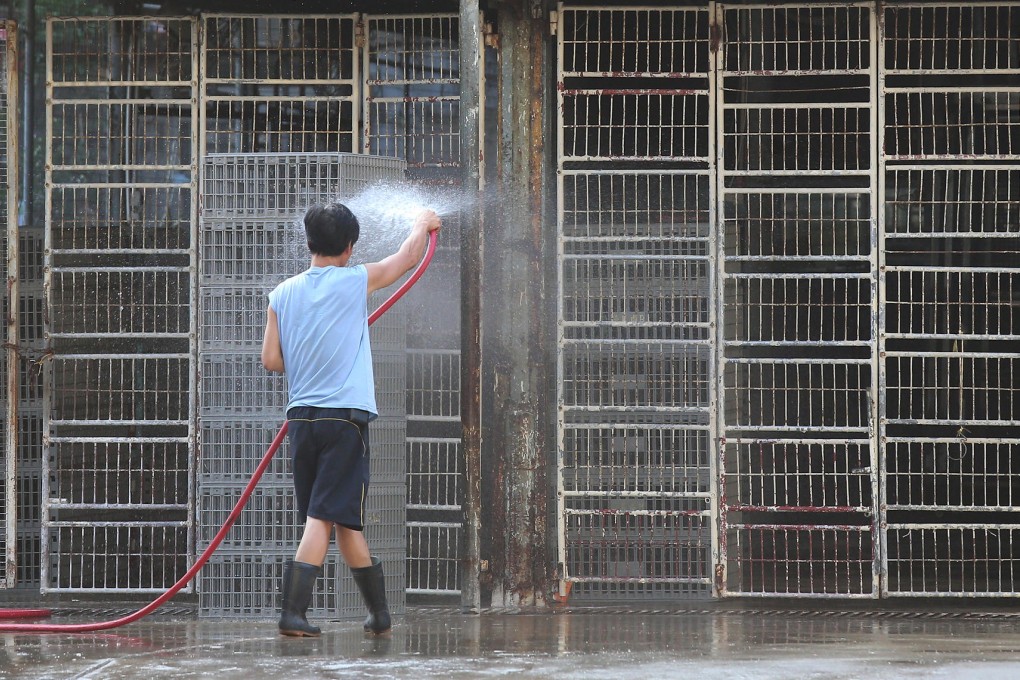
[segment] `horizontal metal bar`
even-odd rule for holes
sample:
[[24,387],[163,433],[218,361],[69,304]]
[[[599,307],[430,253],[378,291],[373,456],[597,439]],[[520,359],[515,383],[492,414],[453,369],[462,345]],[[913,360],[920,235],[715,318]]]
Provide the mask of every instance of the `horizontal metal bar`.
[[383,104],[392,103],[411,103],[424,102],[428,103],[449,102],[459,102],[459,95],[422,95],[418,96],[410,95],[395,97],[367,97],[366,102]]
[[[72,332],[68,333],[54,332],[48,333],[48,337],[55,339],[95,339],[128,338],[142,338],[151,339],[156,338],[175,339],[188,338],[192,335],[188,332],[169,333],[159,332],[135,332],[119,331],[117,332]],[[144,357],[149,355],[134,355],[138,357]]]
[[[630,345],[644,345],[653,344],[657,347],[670,346],[711,346],[711,339],[686,340],[660,339],[651,340],[643,339],[600,339],[596,340],[586,339],[575,339],[561,338],[561,347],[576,346],[585,346],[602,347],[606,346],[623,347]],[[673,327],[696,327],[697,324],[674,324]],[[594,324],[574,324],[574,327],[592,327]],[[619,326],[624,324],[604,324],[611,327]],[[561,322],[565,326],[572,324],[566,322]],[[634,327],[644,327],[644,325],[638,324]]]
[[[1020,340],[1020,335],[1010,335],[979,333],[968,334],[964,333],[928,333],[924,334],[916,333],[897,333],[887,332],[883,334],[886,339],[941,339],[978,340],[986,341],[995,340],[999,341]],[[1016,355],[1007,354],[999,356],[1020,356]],[[952,356],[957,357],[961,356],[959,353]],[[918,357],[923,353],[917,353]],[[966,354],[962,356],[970,356],[970,354]]]
[[[935,504],[889,504],[885,506],[885,510],[928,511],[944,512],[948,511],[969,512],[993,512],[1020,513],[1020,507],[1012,506],[984,505],[974,505],[952,504],[946,504],[941,505]],[[969,478],[975,476],[966,472],[964,476]],[[951,479],[958,476],[950,474]],[[981,475],[982,477],[986,476],[990,477],[993,475]],[[1020,529],[1020,524],[1014,528]],[[889,529],[895,525],[888,525]]]
[[[107,79],[103,80],[92,79],[85,81],[54,80],[50,83],[55,91],[61,88],[73,88],[79,91],[90,88],[103,89],[111,87],[171,87],[192,88],[198,80],[175,80]],[[160,100],[136,100],[140,101],[152,101],[156,102],[171,101],[189,101],[187,100]],[[62,102],[67,100],[54,100]],[[87,100],[91,102],[100,100]],[[120,100],[107,100],[111,101],[122,101]]]
[[[842,439],[812,438],[757,438],[727,437],[725,443],[745,444],[816,444],[820,445],[843,444],[859,444],[870,445],[873,440],[869,437],[864,437],[857,439],[846,438]],[[904,441],[912,442],[916,439],[906,439]]]
[[[885,161],[934,159],[940,160],[951,159],[962,161],[989,160],[1020,160],[1020,154],[942,154],[938,153],[924,154],[912,154],[896,155],[890,154],[882,156]],[[945,236],[945,233],[939,231],[938,236]],[[955,167],[967,167],[961,164]],[[896,169],[902,167],[897,165]],[[888,169],[894,166],[887,166]],[[899,237],[899,233],[894,235]],[[982,169],[986,166],[980,166]]]
[[[883,71],[884,75],[922,75],[926,76],[935,75],[962,76],[985,75],[1011,75],[1020,74],[1020,69],[1012,68],[991,69],[987,68],[935,69],[915,69],[885,68]],[[905,91],[909,88],[903,88],[887,87],[886,91]]]
[[875,599],[874,593],[870,591],[862,593],[851,593],[847,592],[829,593],[809,593],[782,591],[752,592],[735,591],[727,590],[722,592],[723,597],[755,598],[760,599],[768,598],[813,599],[838,599],[842,600],[853,599],[866,599],[871,600]]
[[[69,249],[53,248],[50,252],[55,255],[66,254],[80,255],[85,254],[120,255],[131,255],[135,254],[154,255],[190,255],[193,250],[185,249],[134,248],[79,248]],[[70,270],[59,268],[54,268],[54,271],[68,271]],[[82,268],[83,271],[95,271],[97,268],[89,269]],[[129,271],[140,271],[136,269],[125,268]],[[103,267],[103,271],[109,271],[108,268]],[[189,271],[186,267],[180,271]]]
[[612,577],[577,577],[565,575],[563,580],[575,583],[609,583],[632,584],[664,584],[669,583],[711,585],[712,579],[708,577]]
[[[136,267],[128,266],[77,266],[71,267],[53,266],[51,270],[55,273],[93,273],[97,272],[108,273],[156,273],[160,272],[181,273],[188,273],[194,268],[187,266],[159,266],[141,265]],[[159,250],[151,250],[150,253],[154,254],[158,254]],[[77,250],[67,251],[77,253],[82,251]]]
[[975,437],[886,437],[882,440],[889,443],[959,443],[964,441],[971,444],[1016,444],[1020,445],[1020,439]]
[[[425,510],[448,511],[458,511],[462,510],[462,505],[437,505],[413,503],[410,503],[405,505],[406,510]],[[430,471],[429,476],[436,474]],[[409,528],[411,525],[409,522],[408,524]]]
[[[89,99],[91,98],[70,98],[54,100],[54,104],[64,105],[69,104],[76,104],[97,105],[108,104],[116,106],[127,105],[135,105],[158,106],[178,105],[183,107],[190,108],[194,102],[190,99],[176,99],[162,98],[158,99],[140,98],[119,98],[115,99],[103,98]],[[79,83],[73,83],[76,89],[81,88],[83,85]],[[159,82],[152,84],[162,86],[168,83]]]
[[[789,358],[785,357],[763,358],[735,358],[725,357],[724,361],[729,364],[738,365],[766,364],[771,365],[871,365],[871,359],[857,359],[847,358],[843,359],[821,358]],[[832,343],[835,345],[840,345],[844,343]]]
[[[921,171],[944,170],[979,171],[999,170],[1014,171],[1018,169],[1016,165],[1006,164],[983,164],[978,167],[957,163],[935,164],[922,164],[898,163],[887,168],[887,173],[912,170]],[[895,234],[899,238],[899,234]]]
[[65,360],[113,359],[137,359],[142,361],[153,359],[191,359],[193,355],[184,353],[143,353],[129,354],[121,353],[99,354],[71,353],[61,353],[56,355],[56,359]]
[[728,347],[871,347],[875,345],[872,341],[852,341],[848,340],[832,341],[754,341],[733,340],[735,341],[727,341],[723,344]]
[[91,436],[75,436],[71,437],[57,436],[50,436],[48,440],[51,443],[125,443],[130,444],[137,443],[141,444],[178,443],[189,443],[190,439],[186,436],[178,437],[137,437]]
[[188,524],[187,520],[177,521],[156,521],[152,522],[132,521],[75,521],[51,520],[42,522],[47,526],[57,528],[94,528],[98,527],[109,528],[180,528],[187,527]]
[[[169,164],[161,165],[139,164],[81,164],[65,165],[54,163],[51,166],[53,172],[78,171],[132,170],[173,171],[189,172],[193,169],[191,165],[184,164],[174,165]],[[191,184],[184,183],[171,186],[188,187]],[[87,185],[80,185],[84,187]]]
[[[241,77],[231,78],[217,78],[210,77],[202,79],[205,86],[214,85],[255,85],[278,86],[301,86],[324,85],[332,86],[339,85],[349,85],[354,88],[359,81],[352,79],[338,78],[334,79],[326,78],[282,78],[278,79]],[[213,99],[222,100],[225,95],[206,95],[205,100]],[[337,99],[352,98],[349,94],[348,96],[338,96]],[[250,96],[253,98],[262,99],[258,94]]]
[[669,79],[674,80],[683,78],[690,79],[707,79],[709,76],[708,72],[691,71],[687,72],[642,71],[629,71],[622,73],[607,71],[561,71],[559,85],[567,78],[612,78],[616,79],[623,78],[632,79],[636,78],[659,79]]
[[130,420],[114,419],[97,419],[91,420],[65,420],[51,419],[51,424],[53,427],[66,426],[84,426],[107,425],[152,425],[156,426],[177,425],[181,425],[185,426],[189,424],[189,420],[142,420],[134,419]]
[[[617,254],[565,254],[561,256],[561,261],[583,261],[614,262],[708,262],[710,257],[701,255],[649,255],[621,253]],[[595,239],[575,238],[571,242],[590,243]],[[613,239],[615,243],[626,242],[619,239]],[[704,239],[689,239],[695,241],[704,241]],[[571,239],[565,238],[565,242]],[[674,242],[671,238],[669,242]],[[639,239],[643,241],[648,239]]]
[[869,525],[825,524],[781,524],[733,523],[727,522],[727,528],[732,529],[758,529],[781,530],[808,530],[812,531],[823,530],[868,533],[873,528]]
[[[246,96],[236,95],[207,95],[203,100],[209,103],[232,102],[244,103],[259,102],[320,102],[327,103],[337,101],[356,101],[356,97],[352,95],[309,96],[261,95],[250,95]],[[225,134],[233,130],[223,130]]]
[[898,591],[888,590],[884,593],[884,597],[908,597],[941,598],[961,597],[972,598],[1015,598],[1020,597],[1020,591],[981,591],[975,590],[953,591],[932,591],[928,590],[920,591]]
[[[1015,524],[999,523],[960,523],[944,522],[927,524],[923,523],[888,523],[886,527],[889,530],[918,530],[941,529],[964,529],[987,530],[1013,530],[1020,531],[1020,523]],[[946,508],[938,508],[943,510]]]
[[730,272],[723,272],[724,278],[736,280],[766,280],[787,279],[792,280],[815,279],[848,280],[852,279],[863,280],[870,280],[875,274],[871,272],[862,272],[858,273],[848,272],[834,272],[760,273]]
[[[760,177],[764,179],[776,176],[803,177],[815,176],[828,177],[872,177],[869,170],[822,170],[800,169],[767,169],[745,170],[731,170],[719,168],[718,173],[725,177]],[[847,187],[828,187],[810,190],[816,193],[853,192],[868,195],[869,189],[849,186]],[[786,188],[779,190],[750,190],[749,193],[791,193]],[[729,188],[723,188],[723,194],[732,192]]]
[[407,413],[407,418],[408,422],[438,422],[461,423],[461,416],[421,415]]
[[[769,69],[761,70],[721,70],[720,73],[723,78],[730,77],[748,77],[760,76],[764,77],[783,76],[808,76],[859,75],[869,75],[870,71],[867,69],[834,69],[829,70],[819,69],[804,70],[800,69],[780,70]],[[867,86],[862,85],[861,89]]]
[[626,510],[612,509],[580,510],[567,508],[563,510],[565,515],[580,516],[595,516],[618,517],[640,516],[651,517],[694,517],[696,516],[707,517],[711,516],[710,509],[683,511],[653,510]]
[[405,525],[409,528],[438,528],[459,529],[463,528],[463,524],[459,522],[454,523],[450,522],[420,521],[408,520]]
[[[676,498],[709,499],[713,496],[707,492],[677,492],[655,491],[591,491],[587,492],[575,491],[562,491],[563,498],[592,498],[601,499],[634,498],[640,499],[645,498],[657,499],[662,498]],[[588,511],[578,510],[574,514],[588,514]],[[594,514],[605,514],[600,510],[594,510]]]
[[[88,510],[88,509],[103,510],[175,510],[186,511],[189,505],[183,504],[152,504],[136,503],[132,504],[116,503],[105,504],[69,502],[59,498],[50,498],[49,503],[51,507],[63,509]],[[157,526],[155,525],[144,525],[147,526]]]
[[726,505],[725,510],[731,512],[766,512],[770,513],[787,512],[838,513],[859,513],[868,516],[872,515],[872,508],[869,506],[767,506],[745,505]]
[[[950,351],[886,351],[884,356],[889,357],[922,358],[943,358],[960,359],[964,358],[968,359],[983,358],[1020,358],[1020,349],[1018,352],[1002,353],[967,351],[954,352]],[[942,336],[933,335],[929,337],[940,337]]]
[[601,156],[583,155],[570,155],[565,152],[560,159],[565,162],[581,162],[614,161],[673,162],[701,162],[708,163],[711,156],[657,155],[636,155],[632,156],[618,155],[605,155]]
[[[1020,86],[948,86],[926,87],[903,87],[887,86],[882,91],[887,94],[892,93],[935,93],[939,94],[951,92],[956,93],[963,93],[968,92],[984,94],[1020,92]],[[939,73],[936,71],[927,71],[924,73]],[[949,71],[947,73],[955,74],[955,72]]]
[[565,89],[561,91],[564,96],[591,95],[600,96],[609,96],[622,95],[626,96],[641,95],[680,95],[684,96],[691,95],[708,98],[709,92],[707,88],[701,89],[657,88],[641,88],[627,89],[623,88],[601,89],[591,89],[587,88],[579,89]]
[[418,588],[406,587],[404,592],[408,594],[423,595],[455,595],[459,596],[461,593],[461,589],[449,589],[451,590]]
[[759,110],[763,111],[786,110],[837,110],[842,111],[852,109],[870,110],[871,106],[869,102],[842,102],[836,103],[820,102],[794,102],[786,103],[782,102],[768,103],[748,103],[738,102],[736,103],[721,103],[722,110]]
[[[884,418],[880,419],[882,424],[905,425],[938,425],[962,427],[978,425],[985,426],[1020,426],[1020,420],[994,420],[970,419],[906,419]],[[942,390],[958,389],[955,385],[942,386]]]
[[561,169],[558,174],[564,177],[571,176],[591,176],[595,177],[610,176],[640,176],[667,177],[700,176],[709,177],[712,172],[708,169],[697,168],[693,169],[656,169],[652,170],[640,168],[628,169],[598,168],[600,169]]
[[191,182],[181,183],[151,182],[134,182],[130,183],[120,182],[92,182],[70,183],[53,182],[50,186],[55,190],[60,189],[85,190],[92,189],[177,189],[181,188],[188,189],[192,188]]

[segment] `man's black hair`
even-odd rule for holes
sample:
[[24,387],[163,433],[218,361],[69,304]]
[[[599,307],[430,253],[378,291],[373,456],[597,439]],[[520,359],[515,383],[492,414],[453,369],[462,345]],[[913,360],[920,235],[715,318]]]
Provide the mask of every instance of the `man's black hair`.
[[344,205],[338,202],[330,202],[311,206],[306,212],[304,219],[305,230],[308,248],[313,255],[330,256],[340,255],[357,242],[360,234],[360,225],[354,214]]

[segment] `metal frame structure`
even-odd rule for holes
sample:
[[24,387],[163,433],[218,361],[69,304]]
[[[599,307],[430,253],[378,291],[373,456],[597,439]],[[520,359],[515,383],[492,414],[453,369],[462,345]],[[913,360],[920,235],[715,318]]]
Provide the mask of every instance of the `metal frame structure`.
[[[461,575],[459,567],[465,548],[463,508],[460,390],[460,340],[457,323],[439,329],[430,317],[439,311],[425,302],[436,293],[427,279],[410,293],[408,302],[407,373],[407,594],[422,596],[455,596],[461,594]],[[456,192],[460,177],[459,89],[460,85],[459,18],[452,14],[364,15],[363,74],[364,113],[362,147],[365,153],[405,159],[409,179],[441,204],[445,194]],[[431,281],[459,281],[458,216],[444,213],[443,239],[432,267],[438,271]],[[443,305],[459,309],[456,299]],[[428,329],[424,336],[415,329]],[[449,299],[448,287],[442,297]]]
[[712,144],[715,98],[710,73],[709,12],[706,8],[602,7],[560,5],[557,14],[557,109],[562,115],[558,139],[558,448],[557,489],[559,596],[579,599],[646,598],[708,596],[712,580],[713,508],[712,399],[714,376],[711,224],[715,221]]
[[20,365],[19,349],[20,298],[18,209],[19,205],[18,172],[19,165],[18,102],[18,29],[13,21],[0,22],[0,79],[3,89],[0,93],[0,192],[0,220],[4,225],[3,256],[6,272],[6,282],[3,315],[6,325],[3,380],[5,391],[0,397],[5,416],[0,453],[3,463],[0,473],[3,484],[4,507],[0,511],[0,553],[3,557],[0,566],[0,589],[14,587],[17,580],[19,515],[18,488]]
[[880,214],[881,302],[879,434],[884,463],[881,469],[882,596],[1020,596],[1020,468],[1020,403],[1017,296],[1020,291],[1020,268],[1014,255],[1020,243],[1020,69],[1020,4],[1013,2],[888,3],[881,7],[879,81],[881,119],[885,122],[878,161],[885,212]]
[[874,449],[875,366],[872,346],[875,335],[877,275],[874,247],[877,206],[876,170],[871,159],[876,127],[873,2],[844,3],[715,5],[715,19],[721,39],[718,87],[720,126],[717,132],[719,219],[719,442],[720,502],[719,591],[725,595],[873,597],[878,587],[874,532],[877,459]]
[[198,21],[186,18],[139,17],[135,18],[52,19],[47,22],[47,104],[45,286],[49,312],[45,335],[51,353],[44,376],[44,436],[41,588],[43,592],[162,592],[183,574],[193,555],[193,461],[196,438],[196,294],[197,154]]

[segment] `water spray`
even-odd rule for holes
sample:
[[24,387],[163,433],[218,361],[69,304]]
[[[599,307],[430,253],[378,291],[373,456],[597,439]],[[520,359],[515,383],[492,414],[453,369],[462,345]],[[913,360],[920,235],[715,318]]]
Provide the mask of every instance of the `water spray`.
[[[288,424],[285,420],[282,426],[274,438],[228,517],[208,546],[184,575],[169,589],[146,606],[129,615],[110,621],[79,624],[23,623],[5,623],[2,618],[41,618],[49,615],[49,610],[37,609],[0,609],[0,632],[45,633],[86,633],[112,629],[140,620],[169,600],[194,578],[219,546],[239,516],[265,471],[283,442],[288,430]],[[437,232],[429,232],[429,239],[425,255],[407,280],[374,311],[368,316],[368,325],[372,324],[381,316],[415,284],[427,268],[435,252],[437,241]]]

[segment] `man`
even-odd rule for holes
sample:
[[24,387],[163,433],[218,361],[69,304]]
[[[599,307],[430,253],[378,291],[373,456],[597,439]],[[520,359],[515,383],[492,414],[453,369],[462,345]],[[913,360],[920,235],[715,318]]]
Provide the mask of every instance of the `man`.
[[420,261],[430,233],[441,226],[436,212],[424,211],[417,218],[408,237],[395,253],[373,264],[347,266],[361,230],[357,219],[346,206],[336,202],[311,206],[303,219],[312,262],[309,269],[281,283],[270,294],[261,359],[267,370],[287,373],[289,394],[287,414],[297,508],[306,526],[293,560],[287,562],[283,579],[280,633],[291,636],[319,636],[320,629],[307,623],[306,614],[329,544],[331,534],[335,528],[337,547],[349,568],[370,612],[363,628],[378,635],[391,629],[381,562],[372,556],[362,531],[369,476],[368,422],[377,416],[368,328],[367,298],[373,292],[391,285]]

